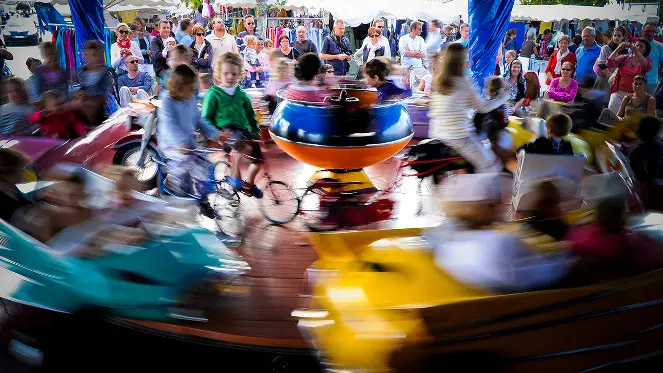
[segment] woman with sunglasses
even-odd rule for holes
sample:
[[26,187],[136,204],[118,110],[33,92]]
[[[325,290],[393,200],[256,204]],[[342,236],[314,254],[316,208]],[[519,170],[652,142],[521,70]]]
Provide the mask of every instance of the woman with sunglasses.
[[142,64],[144,61],[140,48],[137,43],[129,38],[130,31],[128,25],[125,23],[119,23],[116,28],[117,41],[111,45],[111,59],[112,67],[116,69],[116,73],[121,76],[127,73],[127,69],[124,63],[125,56],[134,55],[138,60],[138,64]]
[[573,78],[574,66],[571,62],[564,62],[561,67],[561,77],[554,78],[550,84],[549,90],[546,94],[547,98],[553,101],[565,103],[571,103],[574,101],[578,88],[578,82]]
[[210,42],[205,39],[205,28],[197,24],[193,28],[193,36],[195,37],[194,41],[190,45],[190,47],[193,51],[191,66],[196,67],[199,73],[211,73],[213,66],[213,48]]
[[[381,41],[381,34],[379,30],[375,27],[369,27],[368,32],[369,43],[363,45],[362,48],[357,51],[354,56],[356,61],[359,66],[364,66],[368,62],[377,57],[381,56],[385,56],[385,47]],[[361,77],[362,71],[358,72],[359,77]]]

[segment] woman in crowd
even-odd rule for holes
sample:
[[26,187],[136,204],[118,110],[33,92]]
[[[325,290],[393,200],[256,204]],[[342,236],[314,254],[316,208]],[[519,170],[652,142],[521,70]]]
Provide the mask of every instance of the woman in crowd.
[[515,60],[517,59],[517,52],[514,50],[509,50],[505,53],[504,58],[505,63],[504,68],[504,72],[503,77],[507,78],[510,73],[511,63]]
[[44,63],[35,70],[36,93],[40,98],[46,91],[56,90],[60,92],[65,98],[69,96],[68,85],[68,78],[66,73],[60,66],[55,45],[50,42],[45,42],[40,45],[41,56]]
[[97,40],[88,40],[85,44],[83,54],[84,54],[85,64],[82,68],[79,77],[81,88],[83,94],[80,104],[76,109],[87,118],[87,123],[94,125],[99,125],[103,120],[106,102],[108,95],[113,83],[109,68],[104,65],[104,52],[103,45]]
[[578,89],[578,82],[573,77],[574,69],[574,65],[568,61],[562,64],[561,72],[561,76],[553,79],[550,84],[549,91],[545,94],[548,98],[554,101],[569,104],[573,102],[576,96]]
[[279,58],[284,57],[294,61],[297,60],[300,55],[296,49],[291,47],[288,35],[283,34],[279,37],[278,41],[279,45],[279,49],[275,51],[279,56]]
[[[626,33],[626,28],[623,26],[617,26],[613,31],[612,38],[610,42],[602,47],[599,57],[598,57],[594,66],[594,71],[598,78],[596,84],[596,88],[608,92],[610,89],[610,84],[612,80],[614,80],[613,74],[617,68],[609,68],[607,65],[607,59],[622,43],[625,39]],[[628,54],[628,50],[624,49],[619,54]]]
[[481,113],[487,113],[499,107],[508,101],[510,94],[509,90],[504,90],[497,99],[488,101],[478,95],[466,74],[467,66],[466,62],[467,51],[461,44],[453,43],[448,46],[441,61],[439,71],[434,79],[429,114],[430,120],[429,137],[438,139],[455,150],[472,164],[477,172],[499,172],[503,169],[501,163],[493,152],[485,147],[476,133],[476,129],[472,120],[466,114],[473,109]]
[[129,32],[130,34],[129,26],[125,23],[121,23],[116,26],[116,34],[117,38],[116,42],[111,45],[111,63],[113,68],[115,68],[118,75],[123,75],[127,73],[127,69],[124,63],[124,58],[129,55],[133,55],[138,59],[138,63],[141,64],[144,62],[143,56],[137,43],[129,38]]
[[521,108],[525,100],[525,84],[522,72],[522,63],[518,60],[514,60],[511,64],[509,75],[506,80],[507,88],[510,92],[510,96],[509,100],[512,108],[509,110],[509,114],[515,113],[519,109]]
[[523,43],[521,47],[520,56],[525,57],[530,59],[533,54],[537,58],[539,58],[539,52],[536,45],[535,40],[534,42],[535,36],[535,32],[529,31],[527,34],[527,39]]
[[195,38],[189,47],[193,50],[191,65],[197,69],[199,73],[211,73],[213,65],[213,48],[210,42],[205,39],[205,29],[197,23],[193,28],[193,35]]
[[[611,68],[616,68],[616,74],[611,89],[611,95],[608,107],[613,113],[617,113],[620,107],[622,99],[627,95],[633,93],[633,81],[636,75],[644,75],[652,69],[652,60],[648,57],[651,51],[651,44],[644,39],[638,39],[635,44],[627,43],[623,43],[618,46],[607,59],[607,66]],[[633,53],[629,55],[619,55],[623,50],[629,50]]]
[[548,63],[545,71],[546,73],[546,84],[550,85],[553,79],[561,77],[562,71],[562,64],[569,61],[574,67],[577,63],[576,55],[569,51],[570,38],[566,35],[562,35],[557,42],[558,49],[551,57]]
[[23,81],[19,78],[8,78],[2,83],[4,87],[3,90],[8,99],[8,103],[0,106],[0,135],[29,135],[32,127],[29,120],[29,116],[36,111],[35,106],[29,103],[27,93],[24,88]]
[[368,35],[370,42],[366,44],[355,52],[355,59],[359,66],[362,66],[376,57],[380,56],[384,56],[385,51],[385,47],[380,42],[381,34],[376,27],[369,27],[368,31]]
[[518,52],[517,44],[516,43],[515,39],[517,35],[517,30],[515,29],[509,29],[504,39],[503,44],[504,50],[508,51],[511,50]]
[[140,17],[136,17],[133,22],[133,24],[135,27],[135,38],[132,39],[139,47],[141,54],[143,58],[143,62],[139,66],[139,72],[148,72],[153,79],[155,76],[151,56],[150,46],[151,38],[150,33],[147,32],[146,26],[144,22]]
[[647,81],[645,75],[638,75],[633,79],[632,86],[633,93],[626,95],[621,102],[620,107],[616,114],[609,109],[604,109],[599,119],[599,122],[614,125],[610,129],[609,137],[619,141],[625,140],[635,140],[636,136],[635,129],[640,118],[646,115],[655,116],[656,104],[655,98],[646,92]]
[[542,59],[548,60],[553,53],[553,47],[551,43],[553,35],[549,29],[545,29],[540,43],[539,50],[539,54]]

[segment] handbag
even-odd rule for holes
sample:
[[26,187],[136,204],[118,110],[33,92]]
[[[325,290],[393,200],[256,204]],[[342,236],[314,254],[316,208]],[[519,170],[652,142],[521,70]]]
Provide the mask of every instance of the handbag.
[[611,75],[608,79],[608,81],[610,89],[610,93],[613,93],[617,91],[617,88],[619,80],[620,74],[620,70],[623,65],[627,59],[628,58],[624,58],[618,67]]

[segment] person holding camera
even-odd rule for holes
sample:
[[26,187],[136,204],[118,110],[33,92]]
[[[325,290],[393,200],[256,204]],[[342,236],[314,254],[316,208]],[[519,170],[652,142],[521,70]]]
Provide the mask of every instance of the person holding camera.
[[345,76],[349,71],[349,60],[352,59],[350,45],[348,38],[344,36],[345,26],[342,20],[337,20],[333,26],[334,34],[325,38],[321,51],[321,57],[324,62],[334,67],[334,75],[339,76]]
[[[623,98],[628,95],[634,93],[633,84],[634,78],[639,75],[643,75],[652,69],[652,62],[649,56],[651,49],[650,43],[644,39],[639,39],[633,44],[626,42],[621,43],[612,53],[607,60],[607,68],[616,68],[616,74],[610,88],[611,94],[608,107],[614,114],[618,112]],[[625,50],[630,50],[629,55],[623,55],[619,53]]]

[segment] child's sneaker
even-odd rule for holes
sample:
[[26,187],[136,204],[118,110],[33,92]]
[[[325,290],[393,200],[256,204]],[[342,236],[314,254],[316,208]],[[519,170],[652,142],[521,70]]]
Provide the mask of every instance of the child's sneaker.
[[231,187],[236,190],[241,190],[243,186],[243,182],[241,179],[229,176],[228,177],[227,175],[226,180]]
[[262,199],[263,197],[263,191],[258,188],[255,184],[252,185],[248,187],[248,188],[252,195],[258,199]]

